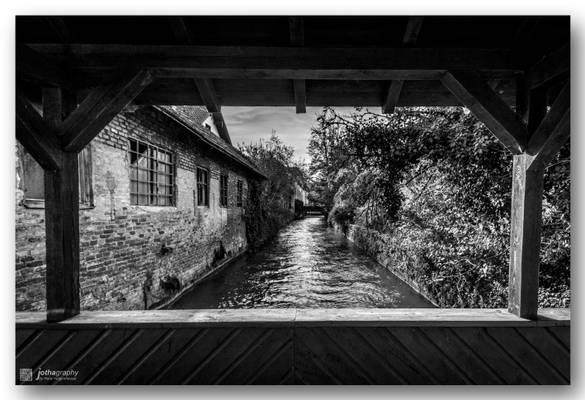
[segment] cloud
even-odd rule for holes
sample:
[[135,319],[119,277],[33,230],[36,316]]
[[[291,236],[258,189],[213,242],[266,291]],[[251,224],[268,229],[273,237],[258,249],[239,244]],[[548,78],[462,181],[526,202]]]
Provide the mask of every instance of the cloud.
[[284,143],[295,148],[295,158],[309,160],[307,149],[310,138],[310,131],[312,126],[316,125],[316,118],[323,108],[319,107],[307,107],[306,114],[295,114],[295,107],[227,107],[223,106],[222,111],[233,143],[255,143],[261,139],[268,139],[274,129]]

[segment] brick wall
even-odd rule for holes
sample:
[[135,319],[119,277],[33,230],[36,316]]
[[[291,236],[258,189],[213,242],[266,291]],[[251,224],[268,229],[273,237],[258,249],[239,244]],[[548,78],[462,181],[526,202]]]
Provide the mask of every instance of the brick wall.
[[[242,208],[236,207],[236,183],[239,178],[244,182],[244,197],[248,186],[245,172],[228,159],[213,153],[196,139],[191,133],[152,108],[144,108],[135,112],[118,115],[90,144],[92,153],[92,182],[94,194],[94,208],[80,211],[80,237],[81,261],[80,280],[82,309],[144,309],[143,287],[150,273],[152,277],[152,295],[150,301],[162,300],[173,294],[161,288],[160,279],[167,275],[177,277],[184,288],[215,267],[215,254],[222,247],[230,258],[247,247]],[[44,310],[45,284],[44,278],[45,252],[44,209],[26,209],[22,204],[22,168],[17,168],[16,251],[16,298],[17,310]],[[177,195],[177,207],[130,206],[129,161],[127,157],[128,137],[139,139],[173,151],[177,159],[176,179]],[[210,168],[210,206],[204,207],[195,205],[196,176],[195,171],[198,164]],[[228,208],[219,206],[219,176],[222,171],[229,174]],[[162,245],[173,250],[161,255]]]

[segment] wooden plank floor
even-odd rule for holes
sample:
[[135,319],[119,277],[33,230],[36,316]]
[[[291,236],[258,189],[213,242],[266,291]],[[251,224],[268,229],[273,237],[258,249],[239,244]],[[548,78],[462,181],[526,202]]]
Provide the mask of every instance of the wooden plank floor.
[[[518,318],[502,310],[375,310],[199,310],[84,313],[65,322],[46,324],[42,313],[17,313],[16,336],[16,384],[426,384],[570,384],[570,310],[542,310],[539,320],[531,321]],[[36,380],[39,370],[79,370],[74,380]],[[20,382],[20,368],[32,368],[33,382]]]

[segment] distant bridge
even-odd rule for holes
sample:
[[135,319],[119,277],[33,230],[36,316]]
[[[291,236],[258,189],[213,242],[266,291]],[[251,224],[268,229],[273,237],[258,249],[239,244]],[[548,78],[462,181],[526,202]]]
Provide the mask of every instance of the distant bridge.
[[326,213],[325,208],[322,206],[305,206],[304,209],[305,215],[325,215]]

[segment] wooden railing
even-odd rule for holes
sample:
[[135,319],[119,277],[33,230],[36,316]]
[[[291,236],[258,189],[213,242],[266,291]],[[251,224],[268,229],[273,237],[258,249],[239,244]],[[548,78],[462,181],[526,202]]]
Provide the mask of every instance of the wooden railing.
[[[504,310],[484,309],[259,309],[255,310],[186,310],[103,312],[87,312],[58,323],[46,323],[46,313],[16,313],[16,383],[49,384],[293,384],[570,384],[570,311],[566,309],[541,309],[536,320],[522,319]],[[48,371],[74,371],[75,379],[64,380],[44,379]],[[32,371],[32,382],[20,381],[20,369]]]

